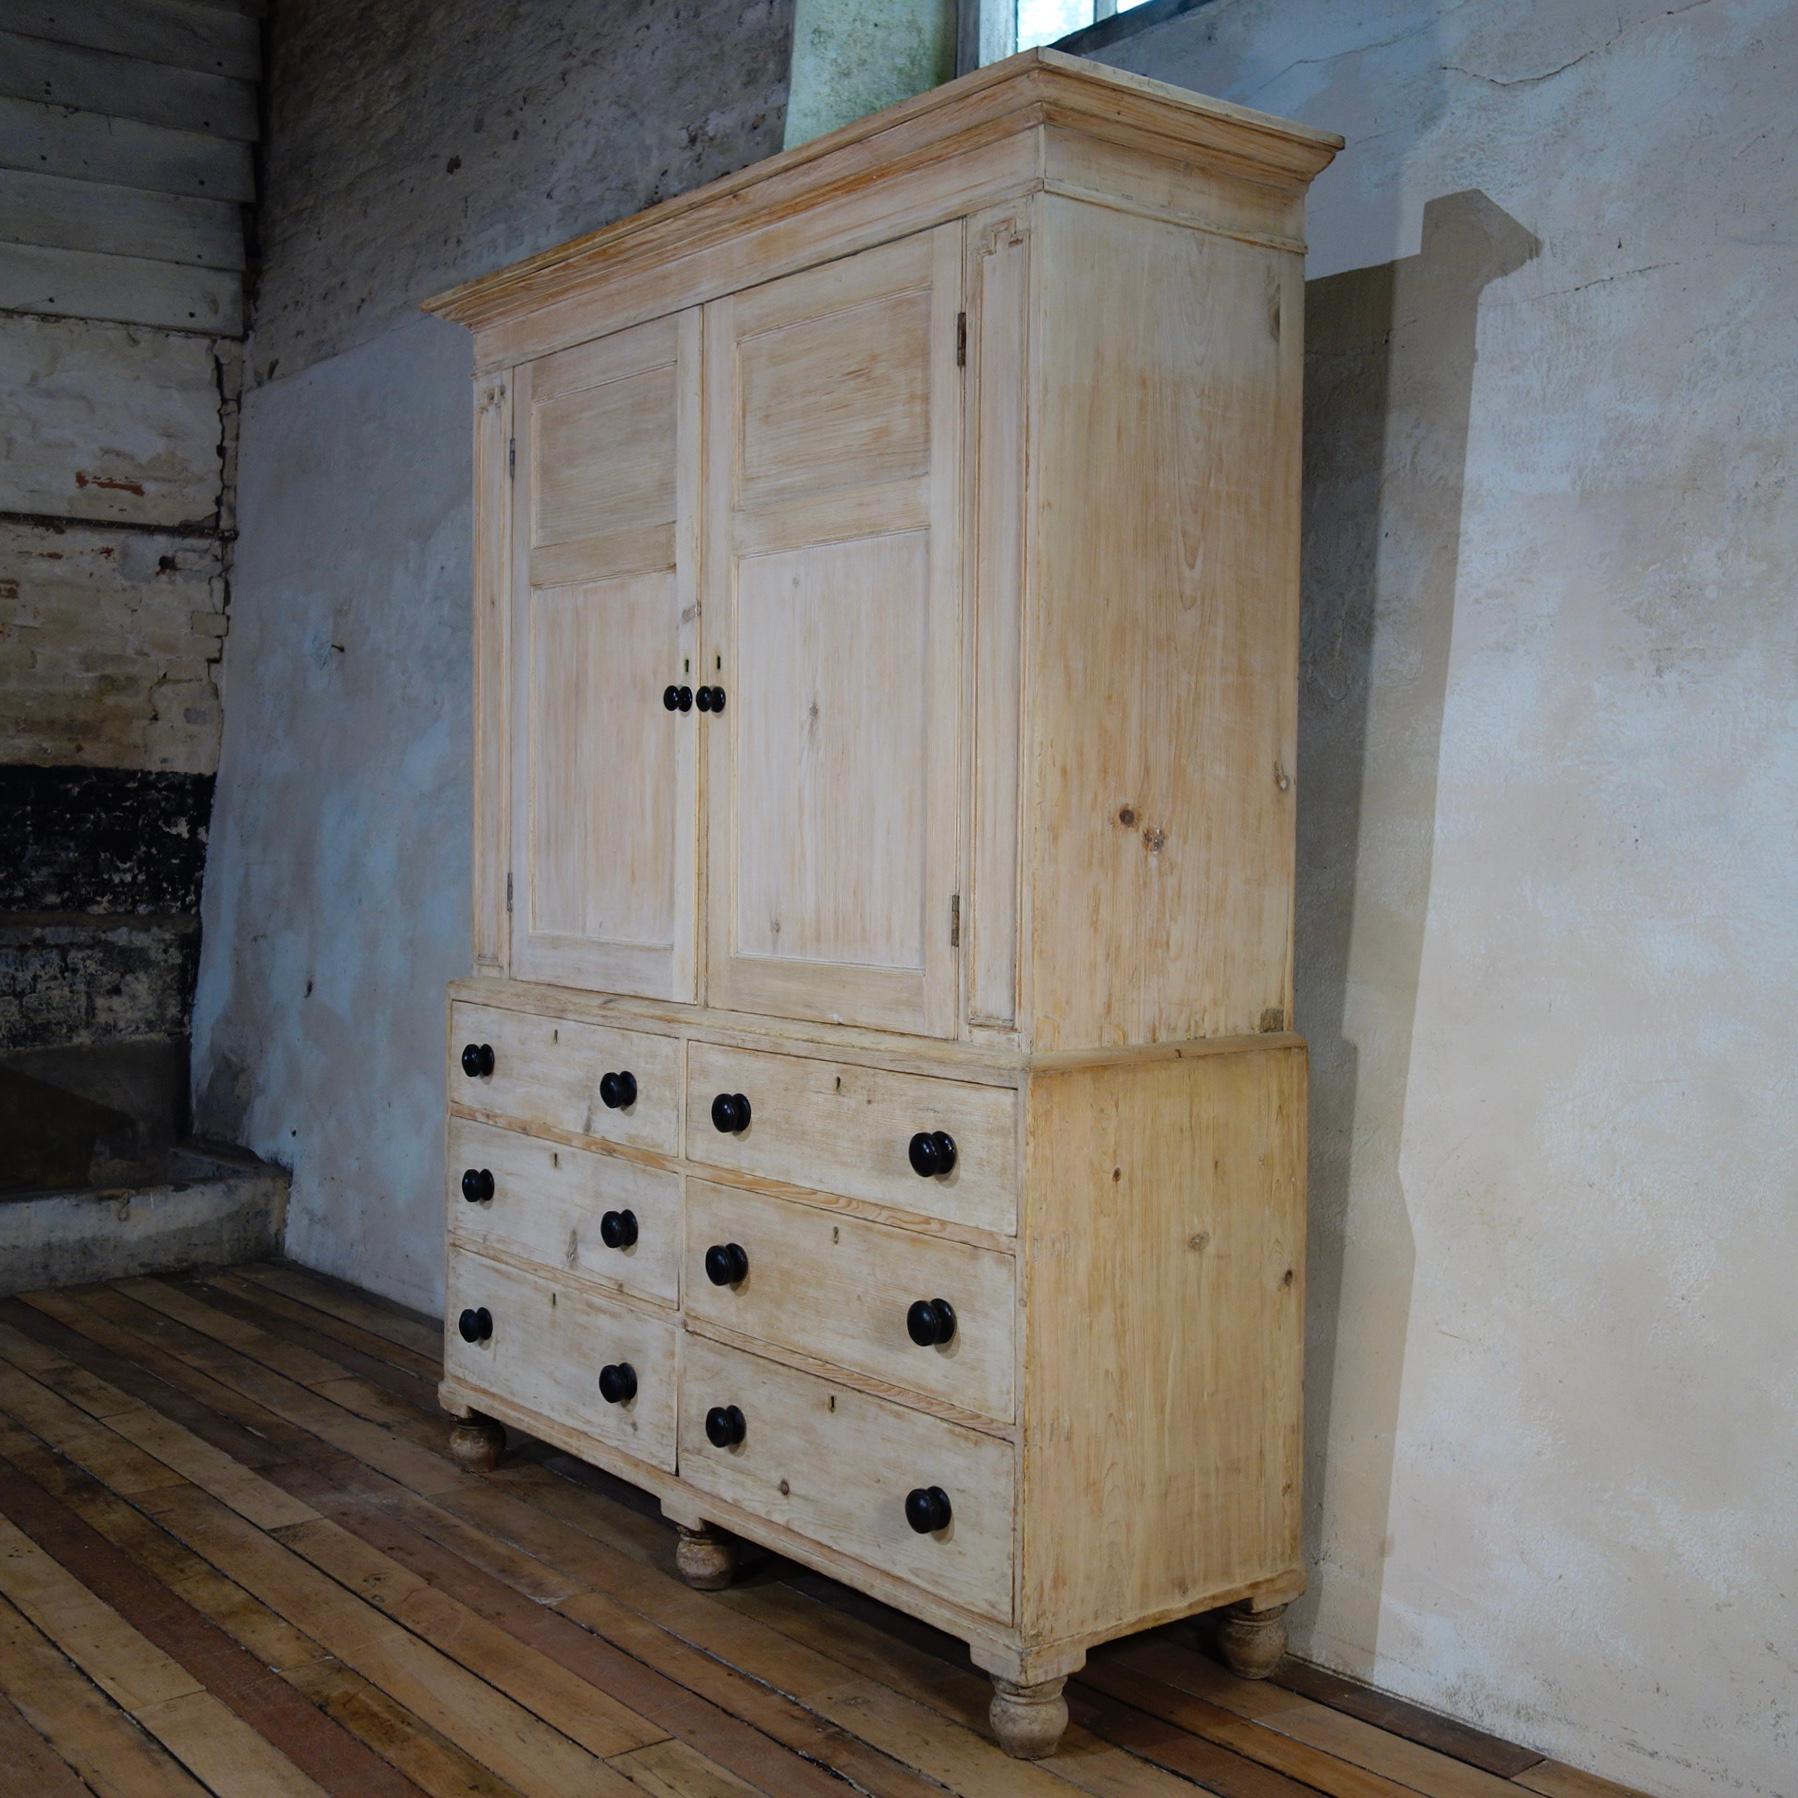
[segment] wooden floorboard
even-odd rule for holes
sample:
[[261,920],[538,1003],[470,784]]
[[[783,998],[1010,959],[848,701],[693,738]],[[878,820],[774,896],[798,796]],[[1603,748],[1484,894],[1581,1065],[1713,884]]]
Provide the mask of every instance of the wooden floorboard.
[[1060,1755],[1036,1766],[1010,1761],[993,1745],[985,1714],[990,1689],[957,1641],[828,1580],[752,1550],[730,1591],[695,1594],[672,1573],[673,1534],[649,1500],[596,1470],[524,1441],[493,1475],[466,1476],[447,1457],[448,1422],[435,1407],[441,1332],[435,1321],[289,1264],[270,1263],[0,1300],[0,1760],[13,1787],[46,1798],[85,1793],[207,1793],[626,1795],[965,1798],[1171,1798],[1201,1790],[1232,1798],[1628,1798],[1624,1789],[1326,1671],[1289,1662],[1270,1683],[1237,1681],[1202,1652],[1189,1625],[1101,1648],[1068,1689],[1072,1721]]

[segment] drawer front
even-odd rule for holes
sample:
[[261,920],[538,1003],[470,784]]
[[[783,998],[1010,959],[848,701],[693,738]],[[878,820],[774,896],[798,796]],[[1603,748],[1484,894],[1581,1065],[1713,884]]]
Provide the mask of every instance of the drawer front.
[[[846,1217],[798,1203],[694,1180],[688,1182],[685,1278],[687,1314],[1003,1421],[1013,1414],[1013,1257]],[[953,1333],[945,1343],[918,1345],[908,1331],[908,1309],[916,1302],[946,1300],[954,1315]],[[748,1272],[735,1284],[713,1285],[704,1267],[708,1246],[734,1244],[745,1250]]]
[[[451,1238],[474,1249],[496,1248],[553,1269],[572,1271],[672,1305],[677,1300],[680,1250],[680,1176],[465,1119],[450,1118],[446,1146],[447,1214]],[[463,1178],[466,1171],[492,1176],[492,1197],[468,1198]],[[618,1246],[607,1246],[601,1226],[608,1213],[615,1214]],[[485,1190],[484,1179],[474,1183],[477,1194]]]
[[[980,1614],[1003,1622],[1012,1616],[1013,1450],[1009,1443],[690,1335],[684,1346],[681,1378],[680,1472],[694,1486]],[[913,1488],[939,1487],[950,1497],[951,1515],[947,1528],[927,1535],[914,1532],[906,1518],[906,1494]],[[706,1435],[707,1410],[733,1405],[743,1412],[744,1439],[734,1447],[716,1448]]]
[[[459,1002],[452,1006],[446,1090],[451,1101],[513,1119],[523,1128],[544,1127],[669,1154],[677,1153],[680,1047],[674,1038]],[[612,1109],[603,1102],[600,1083],[607,1073],[630,1073],[637,1084],[634,1103]],[[468,1044],[493,1048],[493,1073],[469,1076],[460,1060]]]
[[[1018,1099],[1014,1089],[888,1071],[809,1057],[694,1043],[688,1049],[687,1148],[688,1159],[812,1189],[886,1204],[931,1217],[1003,1233],[1015,1231]],[[920,1177],[909,1164],[910,1139],[919,1132],[946,1132],[956,1143],[955,1165],[948,1174]],[[750,1101],[750,1123],[739,1134],[718,1131],[710,1111],[719,1093],[741,1094]]]
[[[451,1376],[594,1436],[651,1465],[671,1470],[675,1464],[676,1326],[543,1275],[527,1274],[451,1247],[446,1284],[446,1367]],[[608,1403],[600,1392],[599,1375],[607,1364],[627,1365],[635,1375],[636,1395],[624,1403]],[[463,1311],[483,1309],[490,1313],[491,1333],[484,1341],[466,1342],[458,1326]]]

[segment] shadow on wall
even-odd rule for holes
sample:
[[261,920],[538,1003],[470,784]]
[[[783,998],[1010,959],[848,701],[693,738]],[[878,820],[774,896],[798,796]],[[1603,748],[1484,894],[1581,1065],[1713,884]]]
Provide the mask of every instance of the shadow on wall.
[[[1538,240],[1480,192],[1466,190],[1427,203],[1418,255],[1308,284],[1300,730],[1301,804],[1298,824],[1297,1013],[1312,1050],[1306,1484],[1312,1587],[1297,1615],[1301,1648],[1364,1676],[1375,1662],[1415,1247],[1399,1163],[1432,867],[1438,763],[1452,629],[1480,293],[1536,255]],[[1353,1363],[1338,1362],[1342,1335],[1355,1340]]]

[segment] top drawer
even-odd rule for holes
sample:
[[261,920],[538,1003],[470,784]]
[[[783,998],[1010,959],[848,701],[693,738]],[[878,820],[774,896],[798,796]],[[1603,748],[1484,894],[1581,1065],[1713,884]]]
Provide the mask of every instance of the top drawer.
[[[818,1191],[881,1203],[921,1215],[1007,1234],[1016,1231],[1017,1101],[1016,1090],[801,1056],[694,1043],[688,1049],[686,1154],[693,1161]],[[920,1176],[910,1162],[912,1136],[941,1132],[954,1141],[954,1164],[948,1173]],[[721,1130],[713,1124],[713,1101],[720,1093],[748,1099],[751,1119],[742,1131]]]
[[[526,1129],[547,1128],[673,1155],[678,1150],[680,1048],[677,1039],[462,1002],[452,1005],[448,1049],[447,1092],[450,1100],[476,1110],[498,1114]],[[636,1089],[630,1103],[607,1106],[600,1087],[606,1074],[630,1075]],[[492,1072],[469,1074],[463,1066],[464,1049],[492,1049]]]

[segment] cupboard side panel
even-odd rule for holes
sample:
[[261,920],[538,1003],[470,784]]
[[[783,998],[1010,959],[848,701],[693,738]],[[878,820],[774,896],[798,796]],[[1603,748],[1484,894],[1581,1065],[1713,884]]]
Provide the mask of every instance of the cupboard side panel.
[[1038,1049],[1182,1040],[1290,1028],[1297,658],[1302,265],[1299,255],[1046,194],[1039,200],[1038,425],[1032,448],[1032,606],[1028,654],[1028,889],[1034,892],[1028,983]]
[[1028,1642],[1102,1638],[1150,1619],[1181,1614],[1299,1568],[1301,1544],[1302,1369],[1305,1286],[1305,1050],[1289,1047],[1035,1075],[1029,1089],[1022,1263],[1025,1353],[1022,1401],[1021,1623]]
[[473,685],[474,744],[472,937],[474,971],[504,977],[508,961],[509,780],[507,687],[511,521],[509,450],[512,434],[511,382],[508,371],[475,382],[474,440]]

